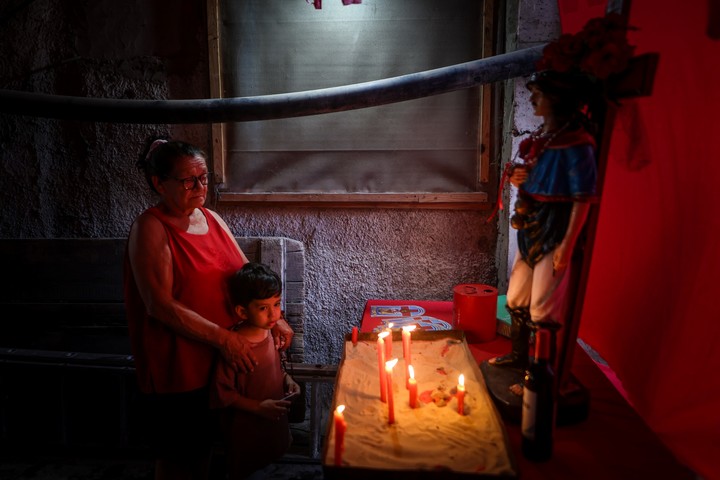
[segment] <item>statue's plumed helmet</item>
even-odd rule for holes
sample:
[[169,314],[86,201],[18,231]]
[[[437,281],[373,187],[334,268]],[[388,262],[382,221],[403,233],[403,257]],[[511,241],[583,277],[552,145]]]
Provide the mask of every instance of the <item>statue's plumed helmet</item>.
[[578,110],[583,108],[590,100],[593,94],[594,88],[592,80],[586,74],[560,72],[552,70],[543,70],[533,74],[526,84],[527,88],[535,87],[551,98],[555,104],[561,104],[566,108],[572,110]]

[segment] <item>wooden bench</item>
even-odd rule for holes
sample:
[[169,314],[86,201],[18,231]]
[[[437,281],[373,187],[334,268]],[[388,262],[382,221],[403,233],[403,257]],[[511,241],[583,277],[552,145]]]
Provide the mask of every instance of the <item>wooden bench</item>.
[[[104,239],[0,239],[0,255],[6,280],[0,294],[0,438],[2,447],[27,445],[34,447],[142,448],[135,413],[137,392],[123,300],[123,260],[126,238]],[[288,351],[289,365],[300,382],[332,381],[336,372],[335,366],[305,364],[303,344],[304,320],[304,248],[301,242],[283,237],[238,237],[238,242],[250,261],[265,262],[281,275],[284,285],[283,304],[287,320],[295,332],[293,343]],[[320,421],[314,387],[311,399],[311,423]],[[311,450],[315,456],[319,446],[313,443]],[[311,429],[319,430],[319,425],[311,425]]]

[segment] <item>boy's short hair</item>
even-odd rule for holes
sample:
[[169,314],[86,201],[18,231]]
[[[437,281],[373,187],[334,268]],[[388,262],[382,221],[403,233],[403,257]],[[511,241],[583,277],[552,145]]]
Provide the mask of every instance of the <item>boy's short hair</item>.
[[228,282],[228,288],[230,299],[233,305],[247,307],[251,301],[267,299],[282,293],[282,283],[279,275],[267,266],[261,263],[249,262],[231,276]]

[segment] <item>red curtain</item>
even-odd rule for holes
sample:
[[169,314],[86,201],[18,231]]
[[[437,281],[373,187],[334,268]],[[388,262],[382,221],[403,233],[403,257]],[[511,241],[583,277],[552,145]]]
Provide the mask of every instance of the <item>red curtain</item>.
[[[651,96],[622,102],[614,127],[599,211],[599,218],[579,335],[605,359],[621,381],[632,404],[678,459],[706,479],[720,479],[720,286],[720,187],[720,40],[718,36],[720,4],[719,0],[685,1],[632,0],[629,23],[639,29],[629,34],[630,43],[637,46],[636,53],[659,52],[660,59]],[[561,19],[573,18],[570,10],[591,2],[559,0]]]

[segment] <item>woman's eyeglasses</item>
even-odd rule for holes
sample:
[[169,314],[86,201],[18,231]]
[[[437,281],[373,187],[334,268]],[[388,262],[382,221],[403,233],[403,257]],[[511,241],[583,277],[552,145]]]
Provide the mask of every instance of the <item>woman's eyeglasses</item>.
[[167,177],[170,179],[180,182],[185,190],[190,190],[194,189],[197,183],[199,183],[204,186],[208,184],[209,178],[210,173],[205,173],[198,176],[191,176],[183,178]]

